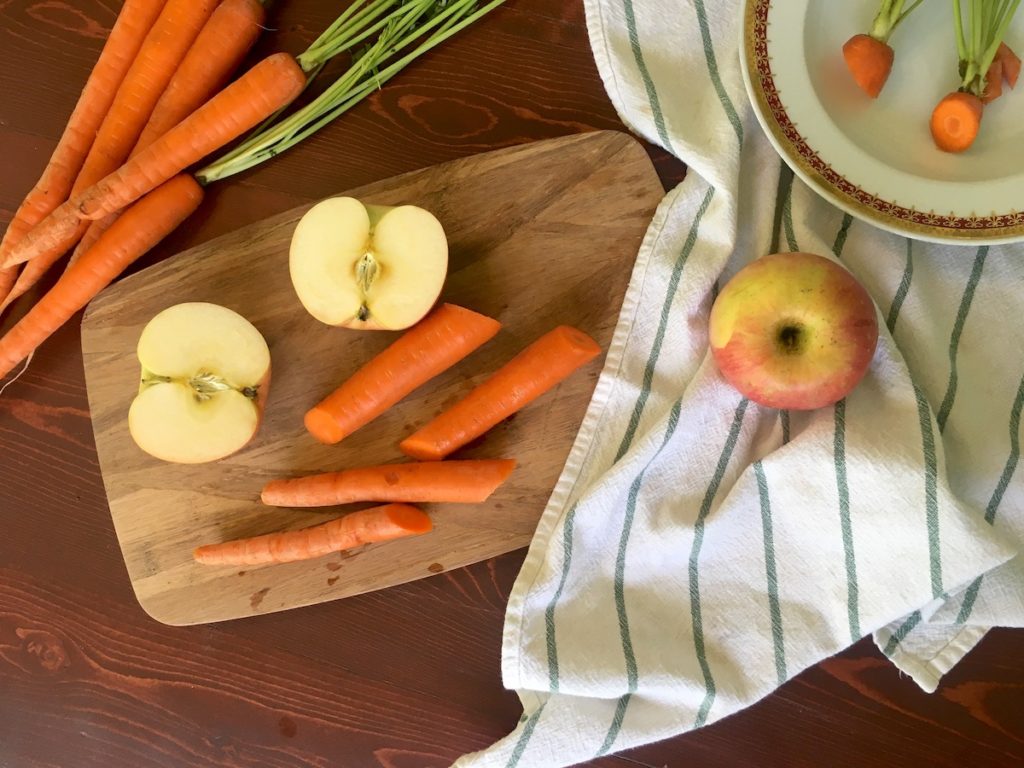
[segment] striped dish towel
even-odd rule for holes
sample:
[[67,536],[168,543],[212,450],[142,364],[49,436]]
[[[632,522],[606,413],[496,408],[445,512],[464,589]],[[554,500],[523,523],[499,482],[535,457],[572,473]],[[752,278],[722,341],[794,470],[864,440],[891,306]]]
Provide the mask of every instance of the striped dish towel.
[[[691,169],[685,181],[664,199],[642,245],[604,371],[562,476],[553,492],[509,601],[502,652],[503,682],[523,699],[524,715],[514,732],[490,748],[457,761],[459,768],[563,766],[698,728],[750,705],[805,668],[872,632],[881,650],[925,689],[933,691],[941,676],[995,625],[1024,626],[1024,567],[1017,555],[1024,531],[1024,470],[1017,471],[1024,384],[1024,247],[945,247],[913,242],[864,225],[823,202],[784,167],[757,125],[745,98],[738,58],[740,2],[731,0],[585,0],[591,41],[601,75],[618,112],[632,129],[682,158]],[[883,331],[869,375],[845,402],[811,413],[781,412],[749,403],[723,381],[707,351],[707,316],[717,288],[751,258],[780,249],[831,254],[863,280],[879,307]]]

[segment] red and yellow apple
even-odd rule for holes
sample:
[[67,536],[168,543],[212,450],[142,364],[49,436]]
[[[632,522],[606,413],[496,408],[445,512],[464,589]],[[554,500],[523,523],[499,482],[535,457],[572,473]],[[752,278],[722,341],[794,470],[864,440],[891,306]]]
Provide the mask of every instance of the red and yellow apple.
[[161,311],[145,326],[138,342],[137,355],[142,368],[140,389],[129,410],[128,423],[131,437],[142,450],[159,459],[177,463],[201,463],[220,459],[244,447],[258,431],[267,396],[271,369],[270,351],[263,337],[249,321],[229,308],[207,303],[183,303]]
[[824,257],[807,253],[782,253],[762,257],[743,268],[723,288],[712,307],[709,334],[712,354],[725,379],[750,400],[777,409],[810,410],[830,405],[844,398],[861,380],[869,366],[877,344],[878,330],[875,306],[865,288],[845,269]]
[[448,257],[447,239],[439,221],[428,211],[412,205],[393,207],[369,205],[350,197],[337,197],[318,203],[305,214],[296,227],[290,247],[290,275],[296,294],[309,313],[326,324],[364,330],[400,330],[411,326],[424,317],[437,300],[447,275]]

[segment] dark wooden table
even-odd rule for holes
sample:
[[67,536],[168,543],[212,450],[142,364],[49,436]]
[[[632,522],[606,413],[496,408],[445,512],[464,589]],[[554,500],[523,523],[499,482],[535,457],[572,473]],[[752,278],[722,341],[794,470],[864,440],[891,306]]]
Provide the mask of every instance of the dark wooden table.
[[[516,553],[410,585],[320,606],[212,626],[172,629],[149,620],[134,600],[108,514],[90,427],[76,318],[41,350],[28,371],[0,399],[0,768],[119,766],[319,766],[410,768],[443,765],[508,733],[521,713],[515,696],[501,687],[498,656],[505,603],[523,555]],[[587,130],[621,127],[593,67],[581,0],[509,0],[509,5],[422,62],[306,145],[256,171],[212,188],[199,215],[143,261],[141,266],[281,210],[379,178],[493,148]],[[591,763],[595,766],[1007,766],[1024,764],[1024,644],[1019,633],[996,630],[929,697],[901,675],[866,641],[804,673],[757,706],[700,732]],[[0,222],[5,223],[45,162],[114,18],[120,0],[0,0]],[[343,0],[280,0],[261,48],[297,51],[336,15]],[[668,188],[683,178],[683,167],[653,147],[650,152]]]

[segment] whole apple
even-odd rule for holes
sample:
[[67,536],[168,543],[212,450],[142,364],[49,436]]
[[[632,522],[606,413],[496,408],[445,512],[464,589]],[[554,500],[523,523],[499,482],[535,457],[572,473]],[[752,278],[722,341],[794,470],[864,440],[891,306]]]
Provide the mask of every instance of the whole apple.
[[832,261],[814,254],[797,252],[766,255],[743,268],[723,288],[711,309],[709,333],[711,351],[724,377],[747,398],[766,406],[782,409],[810,410],[834,404],[851,392],[867,371],[877,345],[878,331],[875,306],[866,290],[848,271]]

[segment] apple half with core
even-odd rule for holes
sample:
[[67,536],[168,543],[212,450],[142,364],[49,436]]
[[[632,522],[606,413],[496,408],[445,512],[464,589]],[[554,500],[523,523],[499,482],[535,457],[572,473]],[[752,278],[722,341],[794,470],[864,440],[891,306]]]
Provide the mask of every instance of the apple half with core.
[[836,403],[852,391],[866,373],[875,352],[879,333],[875,307],[867,290],[845,269],[824,257],[807,253],[784,253],[765,256],[744,267],[723,287],[711,310],[709,332],[712,354],[724,377],[747,398],[763,405],[779,409],[810,410]]
[[295,290],[302,304],[313,317],[329,325],[366,330],[400,330],[412,326],[426,315],[439,297],[447,273],[449,248],[441,223],[429,211],[410,205],[391,207],[367,205],[353,198],[339,197],[326,200],[314,206],[300,220],[293,234],[290,251],[290,275]]
[[140,390],[130,407],[128,421],[131,437],[144,452],[164,461],[190,464],[208,462],[228,456],[245,446],[258,430],[268,392],[271,368],[270,352],[262,335],[248,320],[228,308],[208,303],[183,303],[161,311],[144,327],[136,350],[142,369]]

